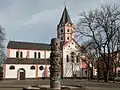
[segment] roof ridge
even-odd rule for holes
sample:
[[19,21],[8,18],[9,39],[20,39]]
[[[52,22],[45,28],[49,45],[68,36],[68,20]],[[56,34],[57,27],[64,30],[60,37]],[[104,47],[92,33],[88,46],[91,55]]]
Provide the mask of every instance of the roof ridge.
[[13,41],[9,41],[8,46],[7,44],[7,48],[16,49],[24,49],[37,50],[50,50],[50,44],[43,43],[39,43],[27,42]]
[[10,41],[7,43],[12,42],[22,43],[26,43],[35,44],[49,44],[47,43],[41,43],[33,42],[21,41],[11,41],[13,40]]

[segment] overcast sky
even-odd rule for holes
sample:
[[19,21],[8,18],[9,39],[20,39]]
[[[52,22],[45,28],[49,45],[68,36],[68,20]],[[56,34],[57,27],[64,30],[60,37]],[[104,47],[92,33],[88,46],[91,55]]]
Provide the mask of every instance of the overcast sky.
[[[48,43],[50,43],[51,38],[57,37],[56,36],[56,31],[57,24],[58,24],[62,14],[64,7],[65,0],[0,0],[0,23],[5,30],[6,34],[8,40],[12,40],[29,42]],[[67,5],[68,12],[70,16],[73,23],[77,22],[78,16],[82,11],[88,11],[97,8],[99,8],[101,4],[111,4],[115,3],[120,4],[120,0],[67,0],[66,7]]]

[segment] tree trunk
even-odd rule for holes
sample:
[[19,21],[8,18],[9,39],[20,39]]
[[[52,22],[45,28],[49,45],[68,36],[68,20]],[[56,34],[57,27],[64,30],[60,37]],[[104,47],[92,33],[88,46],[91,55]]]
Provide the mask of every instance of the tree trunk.
[[90,79],[93,79],[93,65],[92,68],[90,70]]
[[107,66],[105,71],[104,72],[104,82],[108,82],[108,78],[109,74],[108,76],[109,71],[109,67]]
[[115,72],[114,77],[116,77],[117,67],[115,64]]
[[99,82],[100,75],[99,70],[99,66],[97,69],[97,79]]
[[115,63],[115,71],[113,79],[113,83],[115,83],[115,80],[114,80],[116,76],[117,67]]
[[90,67],[88,67],[88,75],[87,73],[88,77],[87,75],[89,81],[90,79]]
[[104,73],[104,82],[108,82],[108,77],[107,79],[108,74],[106,70]]
[[109,43],[107,44],[107,48],[108,54],[106,59],[105,56],[105,46],[104,49],[104,59],[106,68],[104,72],[104,82],[108,82],[109,74],[109,66],[110,54],[110,50]]

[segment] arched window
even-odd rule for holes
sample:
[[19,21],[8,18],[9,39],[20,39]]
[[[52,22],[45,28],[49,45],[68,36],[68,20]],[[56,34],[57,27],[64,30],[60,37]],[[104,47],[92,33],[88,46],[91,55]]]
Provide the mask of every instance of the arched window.
[[36,58],[37,57],[37,53],[35,51],[34,53],[34,58]]
[[41,67],[40,65],[39,70],[43,70],[44,69],[42,65]]
[[77,62],[78,64],[79,61],[79,56],[78,55],[76,56]]
[[71,52],[71,60],[73,64],[74,62],[74,60],[75,52]]
[[16,68],[13,66],[14,65],[10,66],[10,68],[8,69],[13,70]]
[[31,66],[30,70],[31,68],[31,70],[35,70],[35,66]]
[[69,62],[69,56],[67,54],[66,59],[66,61]]
[[23,52],[21,50],[20,54],[20,58],[24,57],[23,56]]
[[16,56],[18,59],[19,55],[19,52],[17,50],[16,52]]
[[38,54],[38,58],[42,57],[41,56],[40,51]]

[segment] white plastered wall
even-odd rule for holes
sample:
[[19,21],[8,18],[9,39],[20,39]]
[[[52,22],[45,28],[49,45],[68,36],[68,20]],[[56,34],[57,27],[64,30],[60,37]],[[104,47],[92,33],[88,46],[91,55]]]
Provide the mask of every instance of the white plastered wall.
[[[15,64],[6,64],[6,68],[5,72],[6,70],[5,74],[5,78],[17,78],[17,73],[20,68],[23,68],[25,71],[25,78],[35,78],[36,76],[36,70],[32,70],[29,68],[33,65],[29,65]],[[16,69],[12,70],[9,69],[11,65],[15,66],[15,68]],[[35,66],[35,65],[34,64],[34,66]]]
[[38,54],[40,51],[40,58],[44,58],[44,50],[30,50],[30,57],[28,58],[34,58],[34,54],[36,51],[37,55],[37,59],[38,58]]
[[8,57],[15,58],[16,58],[16,51],[17,53],[18,49],[10,49],[10,56]]
[[[36,65],[31,65],[33,64],[29,65],[25,64],[27,65],[23,64],[25,65],[19,64],[6,64],[5,77],[6,78],[16,78],[17,80],[17,73],[20,68],[23,68],[25,71],[25,78],[36,78]],[[45,65],[38,65],[38,77],[45,77],[43,75],[44,69],[42,70],[39,69],[40,66],[43,66],[45,69]],[[46,65],[47,66],[48,74],[49,77],[50,73],[49,69],[50,65]],[[10,70],[10,68],[9,70],[10,66],[13,66],[11,65],[15,66],[15,69],[14,70]],[[30,68],[31,66],[35,66],[35,70],[31,70]]]
[[[79,48],[75,48],[79,46],[73,41],[72,41],[66,46],[64,46],[63,55],[63,76],[66,77],[72,77],[73,73],[73,71],[74,70],[75,73],[77,77],[80,77],[80,73],[77,73],[81,71],[81,63],[82,65],[81,60],[77,63],[78,62],[72,63],[70,59],[71,58],[70,55],[71,57],[71,52],[75,52],[77,56],[78,53],[80,53],[79,50]],[[66,61],[66,56],[69,55],[69,62]],[[73,69],[72,71],[72,67]]]
[[[30,57],[28,58],[34,58],[34,52],[36,52],[37,53],[37,57],[38,59],[38,52],[40,52],[40,58],[44,59],[46,57],[46,58],[50,58],[50,51],[46,50],[48,51],[42,50],[29,50]],[[10,49],[10,57],[12,58],[16,58],[16,52],[19,50],[17,49]],[[22,50],[23,54],[23,58],[26,58],[27,56],[27,52],[28,50],[23,49],[19,49],[21,53]],[[45,55],[46,55],[47,56],[45,56]]]
[[46,58],[50,58],[50,55],[51,51],[46,51]]
[[44,69],[42,70],[39,69],[40,66],[43,66],[44,68],[47,67],[48,75],[49,78],[50,72],[49,67],[51,66],[49,65],[38,65],[38,77],[44,77],[44,74],[43,76]]

